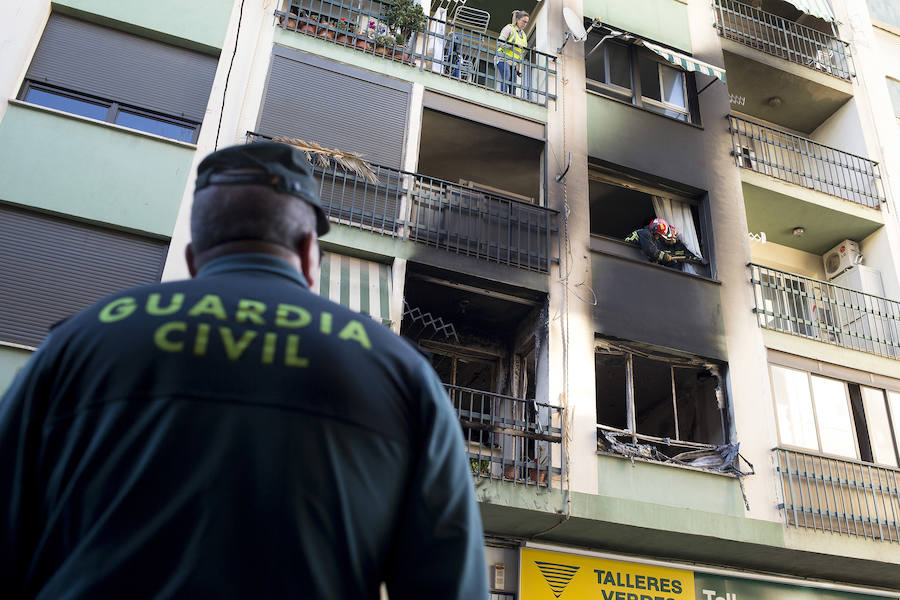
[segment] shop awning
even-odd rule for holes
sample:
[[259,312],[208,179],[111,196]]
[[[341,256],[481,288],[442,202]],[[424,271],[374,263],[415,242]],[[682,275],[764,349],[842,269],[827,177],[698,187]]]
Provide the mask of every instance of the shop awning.
[[724,69],[657,45],[638,38],[633,42],[650,50],[674,65],[690,72],[698,72],[702,74],[718,78],[722,83],[726,82],[726,75]]
[[817,17],[830,22],[837,22],[827,0],[784,0],[799,10],[812,16]]
[[325,252],[322,258],[319,285],[314,291],[327,298],[351,309],[367,315],[386,325],[390,325],[391,266],[389,265],[333,253]]

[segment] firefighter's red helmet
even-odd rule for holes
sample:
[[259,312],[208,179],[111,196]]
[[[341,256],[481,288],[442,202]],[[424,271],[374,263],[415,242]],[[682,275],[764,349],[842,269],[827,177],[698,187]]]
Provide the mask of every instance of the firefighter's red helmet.
[[676,229],[668,223],[665,219],[659,218],[655,218],[648,227],[651,233],[655,233],[664,239],[667,243],[674,243],[677,239],[678,234]]

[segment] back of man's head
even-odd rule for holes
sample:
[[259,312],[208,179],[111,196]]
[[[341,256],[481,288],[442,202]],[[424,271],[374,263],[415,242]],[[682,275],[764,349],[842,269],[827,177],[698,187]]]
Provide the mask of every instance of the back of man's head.
[[320,202],[318,184],[313,175],[313,170],[303,151],[289,145],[275,142],[261,142],[228,147],[210,154],[198,165],[195,197],[191,219],[192,244],[196,255],[228,242],[267,242],[294,250],[301,241],[315,231],[320,237],[329,230],[328,221]]

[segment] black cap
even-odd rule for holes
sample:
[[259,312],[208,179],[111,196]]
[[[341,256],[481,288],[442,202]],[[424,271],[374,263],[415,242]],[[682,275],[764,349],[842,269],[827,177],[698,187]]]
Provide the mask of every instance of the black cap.
[[[328,232],[330,227],[328,219],[322,207],[319,195],[319,184],[313,176],[313,169],[303,151],[287,144],[266,141],[228,147],[209,154],[198,166],[195,192],[212,185],[262,185],[270,187],[279,192],[290,194],[304,201],[314,208],[317,216],[317,235],[322,236]],[[257,172],[239,173],[223,173],[239,169],[249,169]]]

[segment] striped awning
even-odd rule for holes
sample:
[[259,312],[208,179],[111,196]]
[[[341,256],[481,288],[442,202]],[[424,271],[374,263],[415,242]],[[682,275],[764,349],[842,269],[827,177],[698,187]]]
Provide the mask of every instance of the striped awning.
[[367,315],[386,325],[390,325],[391,265],[356,258],[334,253],[325,252],[322,259],[319,282],[314,291],[327,298],[351,309]]
[[674,65],[690,72],[696,72],[717,78],[724,83],[726,82],[726,75],[724,69],[696,59],[638,38],[634,40],[635,44],[645,47]]
[[785,0],[790,4],[801,11],[812,16],[817,17],[830,22],[836,22],[836,19],[830,6],[828,0]]

